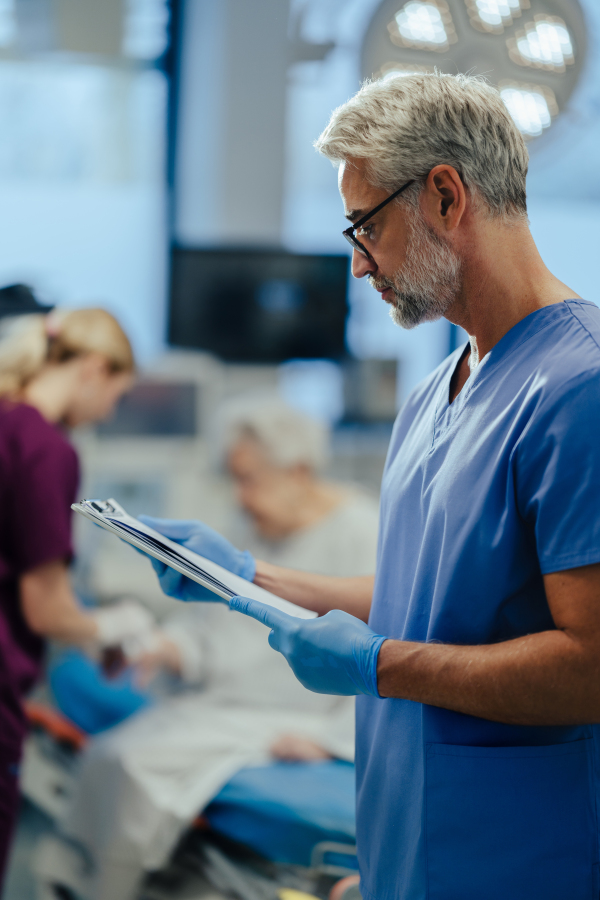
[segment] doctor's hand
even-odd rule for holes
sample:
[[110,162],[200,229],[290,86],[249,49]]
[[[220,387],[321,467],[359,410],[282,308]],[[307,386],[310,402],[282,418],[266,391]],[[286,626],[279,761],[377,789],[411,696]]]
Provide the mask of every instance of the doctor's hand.
[[298,679],[306,688],[319,693],[346,695],[366,694],[379,697],[377,686],[377,659],[380,647],[386,638],[373,632],[364,622],[341,610],[334,610],[316,619],[299,619],[257,601],[239,596],[230,600],[230,608],[256,619],[271,628],[269,642],[272,648],[282,653]]
[[[140,515],[140,521],[186,548],[201,555],[231,572],[249,581],[253,581],[255,574],[255,560],[248,551],[241,551],[236,548],[220,534],[202,522],[195,520],[169,520]],[[221,600],[217,595],[195,582],[182,575],[154,558],[150,557],[152,565],[158,577],[160,585],[164,593],[176,599],[186,601],[206,601],[217,602]]]

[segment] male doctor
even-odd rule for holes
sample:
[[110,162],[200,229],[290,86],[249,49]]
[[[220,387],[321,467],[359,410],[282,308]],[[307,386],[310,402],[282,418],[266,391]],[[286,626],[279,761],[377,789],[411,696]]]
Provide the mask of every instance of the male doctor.
[[[344,233],[353,246],[353,275],[368,278],[405,329],[442,316],[465,329],[471,338],[416,388],[396,420],[383,479],[376,578],[335,579],[294,572],[255,560],[197,522],[184,543],[256,583],[320,614],[313,620],[298,620],[251,600],[235,597],[230,606],[270,626],[270,645],[283,654],[304,686],[322,693],[359,694],[357,720],[358,844],[363,897],[375,900],[597,900],[600,895],[599,833],[597,815],[600,703],[600,311],[554,277],[541,260],[528,229],[524,188],[529,154],[497,91],[473,77],[432,74],[369,83],[336,112],[315,146],[339,166],[339,186],[350,226]],[[166,592],[183,599],[207,599],[200,588],[156,564]]]

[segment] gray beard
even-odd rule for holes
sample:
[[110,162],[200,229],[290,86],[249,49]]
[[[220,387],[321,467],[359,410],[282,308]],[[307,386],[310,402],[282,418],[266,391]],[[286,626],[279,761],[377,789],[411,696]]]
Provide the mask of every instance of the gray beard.
[[416,210],[410,225],[406,259],[402,267],[395,272],[392,278],[369,278],[370,282],[376,289],[391,288],[394,294],[394,299],[390,309],[390,316],[394,323],[405,329],[412,329],[422,322],[436,320],[445,315],[461,289],[461,260],[449,244],[440,238],[425,220],[420,210]]

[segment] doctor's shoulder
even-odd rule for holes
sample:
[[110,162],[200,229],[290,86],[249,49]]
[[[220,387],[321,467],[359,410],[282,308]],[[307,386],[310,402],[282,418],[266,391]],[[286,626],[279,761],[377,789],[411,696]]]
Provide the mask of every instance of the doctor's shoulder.
[[590,413],[597,410],[597,405],[600,399],[600,308],[590,303],[570,301],[568,305],[571,316],[561,321],[553,336],[554,340],[546,343],[546,353],[540,358],[533,374],[532,385],[536,386],[540,401],[540,412],[552,406],[558,411],[563,404],[567,404],[577,396],[585,399],[590,404]]

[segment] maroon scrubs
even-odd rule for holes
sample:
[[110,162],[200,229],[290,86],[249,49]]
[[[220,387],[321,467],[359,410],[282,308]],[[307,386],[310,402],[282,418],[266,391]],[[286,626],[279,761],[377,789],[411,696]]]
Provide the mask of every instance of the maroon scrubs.
[[67,561],[72,557],[70,506],[76,495],[79,471],[76,453],[59,429],[45,420],[34,407],[0,400],[0,885],[18,805],[18,768],[26,726],[22,700],[39,676],[44,654],[44,641],[29,629],[21,612],[18,583],[21,575],[44,563],[59,559]]

